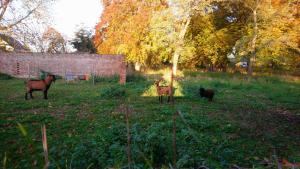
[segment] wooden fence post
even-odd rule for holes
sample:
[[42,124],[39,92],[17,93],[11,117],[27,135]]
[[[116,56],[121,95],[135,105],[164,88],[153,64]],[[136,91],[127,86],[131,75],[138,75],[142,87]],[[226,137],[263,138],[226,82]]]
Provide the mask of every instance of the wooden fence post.
[[176,139],[176,119],[179,114],[177,111],[173,114],[173,168],[175,169],[177,168],[176,166],[177,158],[177,154]]
[[49,164],[48,153],[48,149],[47,140],[46,129],[45,125],[42,125],[41,129],[42,133],[42,141],[44,154],[44,158],[45,162],[44,169],[47,169],[48,168],[50,163]]
[[127,149],[128,165],[128,169],[131,169],[131,137],[130,132],[129,117],[129,111],[128,106],[126,106],[125,111],[126,111],[125,113],[126,117],[126,121],[127,135]]

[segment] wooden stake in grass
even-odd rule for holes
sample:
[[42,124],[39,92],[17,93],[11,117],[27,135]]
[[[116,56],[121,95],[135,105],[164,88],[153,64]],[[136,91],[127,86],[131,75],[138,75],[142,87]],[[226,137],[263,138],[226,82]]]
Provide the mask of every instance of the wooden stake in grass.
[[42,133],[42,140],[44,155],[45,162],[44,169],[47,169],[48,168],[50,163],[49,162],[48,155],[48,151],[47,140],[46,129],[45,125],[42,125],[41,129]]
[[173,116],[173,168],[176,169],[177,155],[176,139],[176,119],[179,113],[176,111]]
[[129,110],[127,106],[126,105],[125,112],[126,110],[125,114],[126,116],[126,120],[127,136],[127,149],[128,165],[128,169],[131,169],[131,137],[130,133],[129,120]]
[[3,162],[3,169],[6,169],[7,157],[6,151],[4,157]]
[[282,169],[282,166],[278,159],[277,154],[276,156],[276,151],[277,150],[273,149],[273,157],[276,163],[278,169]]

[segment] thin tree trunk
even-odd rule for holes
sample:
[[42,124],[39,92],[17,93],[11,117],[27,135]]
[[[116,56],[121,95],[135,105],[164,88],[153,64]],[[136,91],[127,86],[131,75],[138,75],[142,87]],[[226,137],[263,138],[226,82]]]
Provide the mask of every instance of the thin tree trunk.
[[173,60],[173,75],[176,75],[178,63],[180,54],[179,54],[182,49],[183,45],[182,47],[184,41],[184,37],[187,31],[187,29],[190,23],[191,19],[190,17],[189,17],[180,32],[178,41],[175,52],[174,51]]
[[171,80],[170,84],[171,88],[171,92],[170,99],[172,104],[174,104],[174,94],[173,96],[174,93],[173,88],[174,90],[173,85],[173,83],[174,77],[172,69],[171,70]]
[[257,20],[257,12],[258,0],[257,2],[256,7],[253,11],[253,15],[254,29],[254,35],[253,35],[251,51],[250,57],[248,61],[248,75],[252,75],[253,71],[253,65],[256,59],[256,43],[258,31]]

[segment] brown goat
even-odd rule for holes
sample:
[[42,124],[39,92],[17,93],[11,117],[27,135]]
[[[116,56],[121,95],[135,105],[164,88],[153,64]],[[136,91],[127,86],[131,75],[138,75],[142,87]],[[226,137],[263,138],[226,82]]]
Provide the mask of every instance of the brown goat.
[[210,89],[208,89],[200,88],[199,91],[200,96],[203,97],[210,99],[209,100],[209,101],[213,101],[212,100],[214,96],[214,90]]
[[32,92],[35,91],[42,91],[44,94],[44,99],[48,99],[47,94],[48,90],[50,87],[52,82],[55,82],[56,79],[54,75],[48,74],[46,78],[43,80],[30,80],[26,82],[25,81],[26,87],[25,100],[29,99],[28,98],[27,95],[30,94],[30,98],[33,99]]
[[168,103],[170,100],[172,92],[172,88],[170,84],[170,86],[159,86],[159,82],[161,81],[156,81],[155,83],[157,91],[157,93],[159,97],[159,102],[162,103],[163,101],[163,95],[167,95],[168,97]]

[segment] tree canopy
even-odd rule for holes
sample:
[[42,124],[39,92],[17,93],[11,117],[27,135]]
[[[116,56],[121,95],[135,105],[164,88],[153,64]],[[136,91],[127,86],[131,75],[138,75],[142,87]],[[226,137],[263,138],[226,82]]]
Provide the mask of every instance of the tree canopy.
[[13,38],[17,40],[24,45],[29,46],[35,50],[33,51],[42,51],[42,33],[40,30],[47,27],[47,23],[49,23],[49,6],[56,0],[0,0],[0,33]]
[[[103,1],[105,8],[100,20],[96,27],[96,35],[94,41],[98,53],[121,53],[126,55],[126,61],[130,63],[138,63],[151,67],[171,63],[184,67],[193,68],[206,68],[212,70],[226,70],[228,66],[233,65],[237,62],[247,60],[249,68],[268,70],[295,70],[300,68],[299,56],[299,2],[295,0],[274,0],[270,1],[256,0],[208,0],[204,1],[190,0],[186,1],[182,0],[170,0],[166,1],[158,0],[147,1],[139,0],[123,0],[115,1],[107,0]],[[233,60],[228,58],[229,55],[233,56]]]
[[44,32],[43,36],[43,40],[45,47],[45,52],[50,53],[65,53],[66,51],[66,42],[62,35],[55,29],[51,27],[50,27]]
[[75,33],[75,37],[71,42],[71,43],[75,49],[77,49],[78,52],[82,52],[95,53],[96,51],[93,41],[93,36],[91,31],[87,30],[83,29],[85,28],[81,28]]

